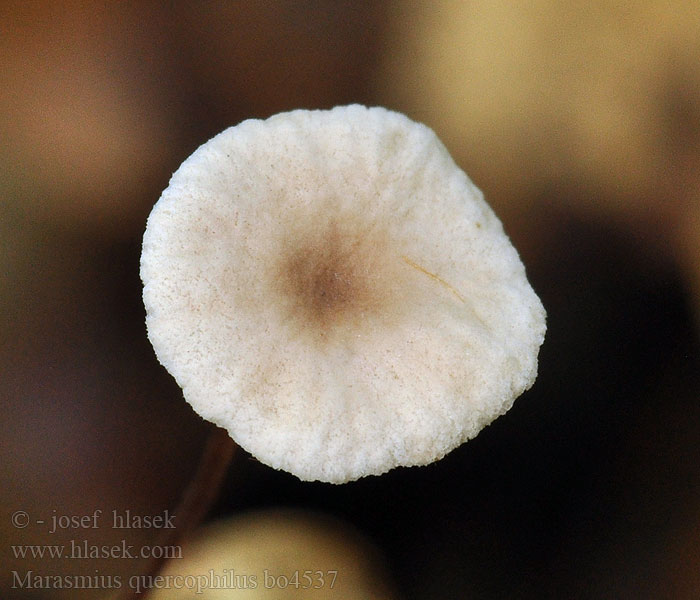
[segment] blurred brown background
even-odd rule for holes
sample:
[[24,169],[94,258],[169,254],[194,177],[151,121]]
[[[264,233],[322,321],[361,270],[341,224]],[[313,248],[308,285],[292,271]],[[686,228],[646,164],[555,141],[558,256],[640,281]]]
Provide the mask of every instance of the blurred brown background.
[[[132,574],[145,566],[125,560],[81,561],[16,558],[11,545],[64,543],[74,538],[114,544],[126,534],[106,528],[48,533],[51,515],[84,515],[118,509],[151,516],[174,505],[195,468],[209,429],[187,406],[174,382],[158,364],[145,336],[137,263],[146,217],[174,170],[196,147],[229,125],[293,108],[324,108],[353,102],[388,106],[434,128],[501,217],[548,312],[549,332],[542,350],[539,379],[508,414],[437,464],[339,486],[304,484],[237,453],[210,519],[266,507],[310,509],[343,521],[372,541],[400,598],[589,598],[690,599],[700,596],[700,7],[689,1],[511,2],[289,1],[173,3],[7,2],[0,3],[0,330],[2,437],[0,468],[1,597],[6,598],[99,598],[105,591],[12,590],[12,572]],[[148,543],[154,532],[130,530],[130,544]],[[14,527],[11,518],[20,509],[31,517],[27,528]]]

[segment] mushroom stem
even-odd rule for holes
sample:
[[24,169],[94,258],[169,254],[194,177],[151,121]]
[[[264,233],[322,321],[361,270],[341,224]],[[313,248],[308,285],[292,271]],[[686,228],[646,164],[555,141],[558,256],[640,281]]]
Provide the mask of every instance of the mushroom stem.
[[[192,478],[185,489],[173,513],[177,518],[178,527],[174,529],[164,529],[162,537],[155,542],[159,546],[173,546],[181,542],[204,518],[216,499],[222,482],[233,455],[235,444],[224,428],[213,427],[205,445],[201,458]],[[155,576],[162,570],[167,558],[152,559],[145,570],[144,576]],[[137,597],[141,599],[149,595],[149,591],[138,593],[127,586],[119,600],[130,600]]]

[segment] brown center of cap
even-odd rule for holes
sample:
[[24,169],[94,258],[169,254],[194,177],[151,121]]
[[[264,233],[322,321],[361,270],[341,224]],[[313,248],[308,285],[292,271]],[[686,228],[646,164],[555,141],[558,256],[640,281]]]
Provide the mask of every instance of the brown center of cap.
[[362,335],[370,327],[383,324],[395,314],[402,285],[400,264],[390,250],[391,245],[387,231],[355,218],[329,221],[319,226],[311,226],[301,231],[290,232],[273,272],[273,286],[284,307],[284,319],[301,334],[323,343]]

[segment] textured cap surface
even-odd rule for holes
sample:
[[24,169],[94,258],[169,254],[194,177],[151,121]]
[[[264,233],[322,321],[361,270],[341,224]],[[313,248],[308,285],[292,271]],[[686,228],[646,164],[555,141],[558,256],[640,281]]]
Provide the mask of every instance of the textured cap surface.
[[395,112],[353,105],[325,111],[295,111],[229,128],[199,148],[178,169],[150,215],[144,237],[141,267],[149,337],[158,357],[182,387],[185,397],[200,415],[227,429],[234,440],[264,463],[293,473],[302,479],[342,482],[400,466],[431,463],[468,439],[506,410],[536,377],[538,351],[545,333],[545,311],[526,279],[524,266],[480,192],[457,166],[431,130]]

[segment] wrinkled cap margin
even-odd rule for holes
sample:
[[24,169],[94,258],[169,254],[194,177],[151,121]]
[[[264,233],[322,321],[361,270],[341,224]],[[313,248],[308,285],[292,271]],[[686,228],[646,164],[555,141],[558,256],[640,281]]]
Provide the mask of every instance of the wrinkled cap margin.
[[142,246],[141,271],[148,335],[158,358],[183,389],[185,398],[201,416],[228,430],[234,440],[264,463],[304,479],[339,483],[409,465],[423,465],[441,458],[509,409],[516,397],[531,386],[536,376],[538,351],[545,334],[545,310],[528,282],[523,265],[498,220],[475,187],[430,129],[388,109],[351,105],[324,111],[298,110],[233,126],[200,147],[180,166],[150,214]]

